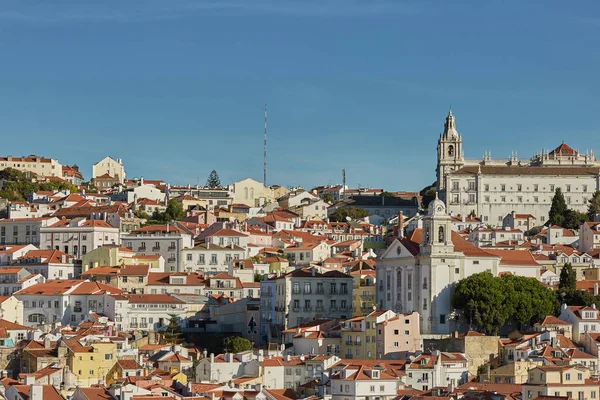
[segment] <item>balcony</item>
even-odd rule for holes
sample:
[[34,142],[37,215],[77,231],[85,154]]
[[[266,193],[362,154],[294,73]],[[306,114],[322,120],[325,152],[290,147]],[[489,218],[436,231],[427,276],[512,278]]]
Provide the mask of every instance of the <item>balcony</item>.
[[376,296],[368,294],[370,295],[362,295],[360,296],[362,300],[366,300],[370,301],[374,300],[375,297]]
[[82,307],[74,307],[74,312],[82,312]]
[[361,345],[361,341],[360,340],[358,341],[355,340],[354,343],[354,345],[359,346]]
[[304,307],[303,310],[305,312],[312,312],[313,308],[311,307]]
[[348,295],[348,290],[342,290],[338,293],[341,295]]
[[136,323],[131,323],[129,327],[133,329],[134,329],[138,328],[138,324]]
[[332,295],[337,295],[338,293],[338,291],[336,290],[331,290],[327,293],[331,296]]
[[265,291],[261,292],[261,297],[269,297],[269,298],[273,296],[273,293],[271,292],[270,292]]
[[138,247],[137,251],[141,252],[145,252],[146,251],[146,247],[140,247],[142,246]]
[[315,310],[317,312],[323,312],[325,311],[324,307],[317,306]]
[[312,291],[310,290],[304,290],[304,292],[302,293],[307,294],[312,294]]
[[337,312],[338,310],[338,308],[336,307],[330,307],[329,310],[331,312]]
[[301,291],[299,290],[292,290],[292,294],[301,294]]
[[169,246],[168,249],[168,251],[174,251],[176,250],[176,246]]
[[167,262],[171,263],[176,262],[176,258],[174,257],[169,257],[167,261]]
[[152,251],[160,251],[160,246],[154,246],[153,248],[152,246]]
[[317,289],[315,293],[318,295],[324,295],[325,293],[324,289]]
[[353,345],[353,341],[351,340],[347,341],[346,340],[346,344],[347,346],[351,346]]
[[299,307],[294,307],[291,309],[295,312],[300,312],[301,308]]

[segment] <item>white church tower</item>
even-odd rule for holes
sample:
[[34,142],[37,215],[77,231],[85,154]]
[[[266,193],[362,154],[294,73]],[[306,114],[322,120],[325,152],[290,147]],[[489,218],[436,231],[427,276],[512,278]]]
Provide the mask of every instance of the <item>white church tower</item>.
[[460,169],[464,164],[464,155],[462,145],[462,135],[456,130],[455,119],[450,109],[444,125],[444,130],[440,135],[437,147],[437,166],[436,170],[437,178],[437,188],[442,200],[446,201],[446,190],[451,188],[446,188],[446,176],[451,172]]

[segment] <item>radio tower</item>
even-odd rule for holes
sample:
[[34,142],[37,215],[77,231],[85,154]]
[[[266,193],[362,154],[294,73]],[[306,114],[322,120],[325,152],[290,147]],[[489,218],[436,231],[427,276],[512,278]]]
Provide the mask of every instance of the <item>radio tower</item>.
[[264,172],[264,179],[263,184],[266,188],[267,184],[267,104],[265,104],[264,111]]

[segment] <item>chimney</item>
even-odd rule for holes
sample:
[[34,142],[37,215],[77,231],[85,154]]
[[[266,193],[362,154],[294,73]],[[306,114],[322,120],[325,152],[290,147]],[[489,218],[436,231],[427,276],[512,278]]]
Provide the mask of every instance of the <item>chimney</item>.
[[140,186],[144,185],[144,178],[143,175],[140,179]]
[[30,387],[30,393],[29,400],[43,400],[43,385],[39,384],[31,384]]
[[397,224],[398,230],[398,238],[403,238],[404,230],[404,223],[403,212],[401,211],[399,211],[398,216],[398,226]]
[[599,286],[597,282],[595,282],[593,286],[593,290],[594,296],[598,296],[599,292]]
[[28,386],[35,384],[35,374],[31,373],[33,374],[26,374],[24,378],[24,384]]
[[211,353],[210,356],[210,363],[213,364],[214,362],[214,353]]
[[596,309],[596,304],[594,303],[592,303],[592,308],[595,309]]
[[44,338],[44,348],[47,349],[51,349],[51,341],[49,337],[45,337],[47,338]]

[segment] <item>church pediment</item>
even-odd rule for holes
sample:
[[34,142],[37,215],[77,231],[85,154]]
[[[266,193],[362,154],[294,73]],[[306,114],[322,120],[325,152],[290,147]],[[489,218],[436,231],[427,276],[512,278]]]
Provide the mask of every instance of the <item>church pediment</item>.
[[386,259],[411,258],[415,256],[413,253],[414,249],[408,249],[415,246],[409,246],[409,243],[404,243],[402,242],[409,240],[405,238],[400,240],[396,238],[390,245],[383,254],[380,259]]

